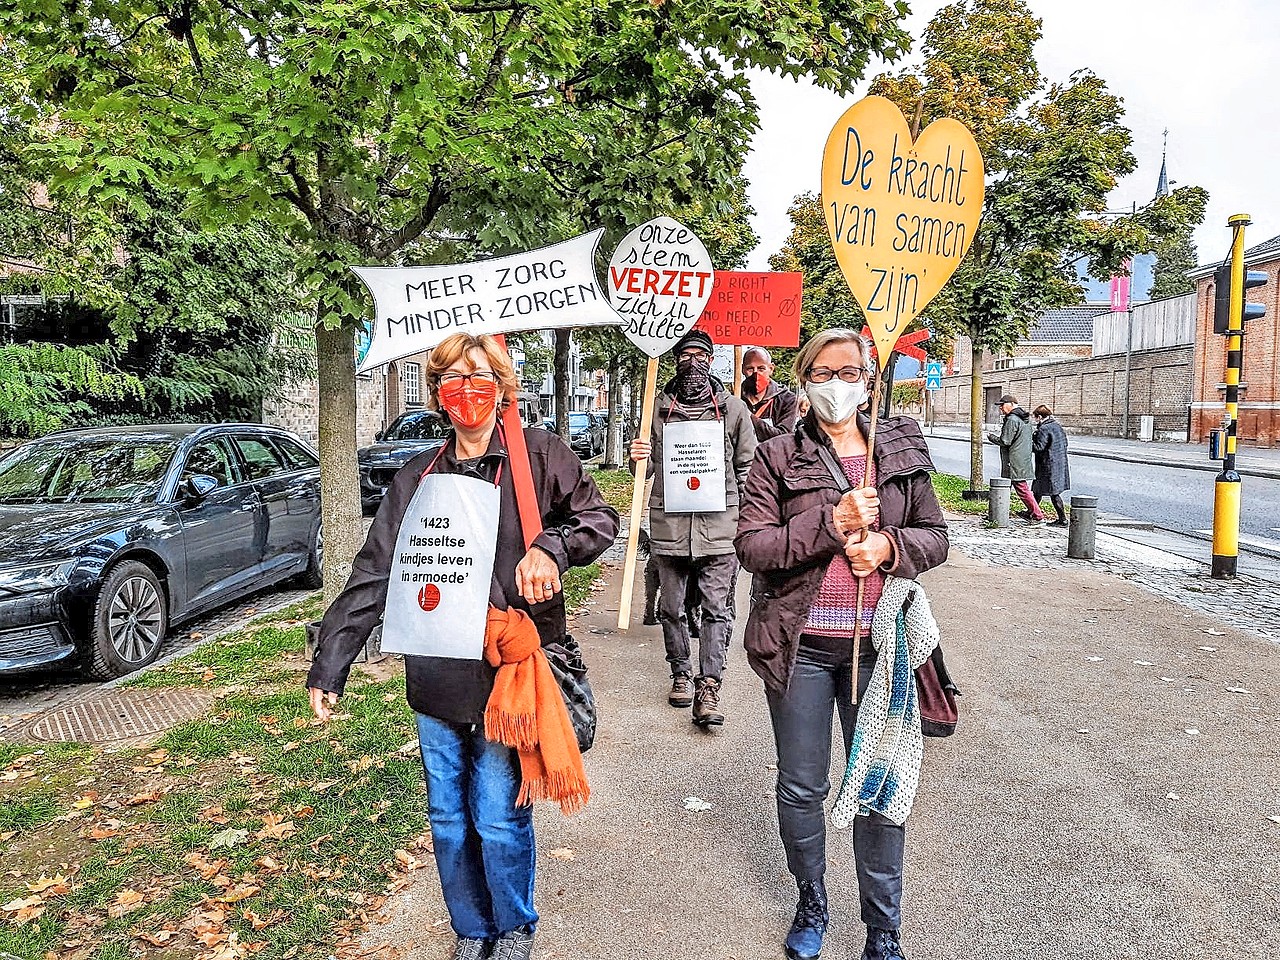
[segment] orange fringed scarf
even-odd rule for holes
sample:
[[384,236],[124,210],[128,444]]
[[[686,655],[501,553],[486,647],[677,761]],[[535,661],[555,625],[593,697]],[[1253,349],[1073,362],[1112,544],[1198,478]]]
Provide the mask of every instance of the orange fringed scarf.
[[485,738],[518,750],[523,782],[516,803],[521,806],[536,800],[558,801],[564,814],[576,812],[588,801],[590,789],[572,725],[558,684],[543,650],[537,628],[527,613],[517,609],[501,610],[489,607],[484,645],[485,659],[498,670],[485,713]]

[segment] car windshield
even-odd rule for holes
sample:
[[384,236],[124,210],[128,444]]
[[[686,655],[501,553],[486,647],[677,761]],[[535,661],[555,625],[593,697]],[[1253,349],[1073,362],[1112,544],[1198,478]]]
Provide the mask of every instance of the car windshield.
[[0,503],[45,503],[134,502],[154,497],[178,447],[177,440],[133,436],[97,437],[47,437],[22,446],[0,461]]
[[446,438],[450,431],[448,426],[442,417],[434,414],[420,414],[412,416],[403,416],[394,421],[383,437],[384,441],[416,441]]
[[569,413],[569,424],[571,430],[578,430],[587,429],[589,425],[589,418],[587,413]]

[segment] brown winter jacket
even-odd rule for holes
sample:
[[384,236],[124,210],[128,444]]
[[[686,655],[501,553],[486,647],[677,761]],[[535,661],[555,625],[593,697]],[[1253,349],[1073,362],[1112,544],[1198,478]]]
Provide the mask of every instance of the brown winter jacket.
[[[832,557],[843,551],[845,541],[834,523],[833,510],[843,494],[817,451],[820,442],[833,449],[811,413],[802,419],[794,434],[774,438],[760,445],[745,485],[735,546],[742,565],[754,575],[753,604],[744,636],[749,663],[772,692],[786,691],[797,653],[801,631]],[[892,559],[881,569],[898,577],[913,578],[945,561],[949,548],[947,526],[930,482],[931,460],[917,422],[908,418],[890,418],[879,422],[874,453],[876,482],[880,499],[880,529],[893,543]],[[858,422],[865,436],[870,425],[860,413]]]

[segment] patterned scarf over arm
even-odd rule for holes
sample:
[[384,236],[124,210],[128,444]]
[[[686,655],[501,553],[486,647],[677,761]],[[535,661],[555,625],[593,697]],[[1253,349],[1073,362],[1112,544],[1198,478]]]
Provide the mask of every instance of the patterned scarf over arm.
[[[939,632],[922,587],[914,581],[889,576],[875,611],[872,627],[872,643],[879,652],[870,683],[860,702],[852,747],[846,773],[833,808],[832,821],[839,828],[847,827],[857,815],[876,811],[900,826],[908,818],[918,786],[923,746],[914,670],[926,661],[939,641]],[[903,610],[909,595],[912,602]]]

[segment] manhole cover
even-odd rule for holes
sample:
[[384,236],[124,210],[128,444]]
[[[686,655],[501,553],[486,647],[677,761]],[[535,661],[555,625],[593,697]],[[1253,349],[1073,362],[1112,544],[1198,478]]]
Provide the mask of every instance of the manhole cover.
[[28,730],[28,736],[38,740],[68,742],[99,742],[128,739],[156,733],[202,714],[216,697],[210,692],[182,689],[118,691],[99,698],[65,707],[48,714],[33,723]]

